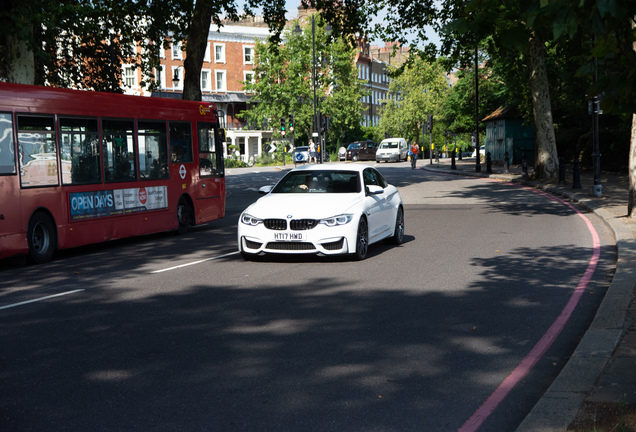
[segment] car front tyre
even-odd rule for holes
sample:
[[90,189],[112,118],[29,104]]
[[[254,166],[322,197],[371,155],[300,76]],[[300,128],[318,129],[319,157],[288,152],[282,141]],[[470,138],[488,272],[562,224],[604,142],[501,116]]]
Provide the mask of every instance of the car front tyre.
[[354,259],[359,261],[365,259],[367,255],[369,243],[368,242],[368,226],[367,221],[363,216],[359,222],[357,231],[356,244],[356,250],[354,254]]

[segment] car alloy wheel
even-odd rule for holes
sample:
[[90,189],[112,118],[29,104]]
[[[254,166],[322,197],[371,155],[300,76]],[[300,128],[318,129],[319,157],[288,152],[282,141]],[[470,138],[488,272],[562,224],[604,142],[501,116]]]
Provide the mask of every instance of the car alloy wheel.
[[357,233],[356,245],[355,260],[363,260],[366,258],[368,250],[368,228],[367,221],[363,216],[359,221]]

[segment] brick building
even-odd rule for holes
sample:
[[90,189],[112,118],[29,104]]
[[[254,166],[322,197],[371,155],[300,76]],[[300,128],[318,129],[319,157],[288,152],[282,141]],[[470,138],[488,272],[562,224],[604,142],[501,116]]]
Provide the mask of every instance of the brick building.
[[[210,26],[207,48],[201,72],[202,100],[217,104],[221,123],[226,129],[227,142],[224,146],[224,154],[229,156],[229,145],[236,145],[241,159],[248,161],[260,158],[264,146],[272,139],[273,130],[260,130],[258,125],[252,125],[238,119],[236,115],[247,108],[251,95],[245,92],[243,83],[253,78],[254,50],[256,40],[265,41],[269,35],[269,29],[261,17],[254,17],[235,22],[225,22],[223,27]],[[400,48],[395,56],[390,52],[395,44],[386,44],[384,48],[371,47],[364,38],[359,38],[357,52],[355,60],[359,78],[365,81],[364,87],[369,95],[360,97],[363,103],[363,117],[362,126],[374,126],[379,124],[381,100],[386,98],[389,81],[387,70],[392,65],[400,64],[408,54],[408,48]],[[181,98],[183,87],[183,61],[186,53],[181,48],[181,44],[174,44],[169,49],[160,51],[161,69],[156,74],[161,89],[152,93],[138,85],[141,81],[141,72],[132,65],[122,65],[124,92],[146,96],[170,98]],[[298,7],[298,20],[303,24],[316,10]],[[290,21],[287,26],[292,26],[296,22]]]

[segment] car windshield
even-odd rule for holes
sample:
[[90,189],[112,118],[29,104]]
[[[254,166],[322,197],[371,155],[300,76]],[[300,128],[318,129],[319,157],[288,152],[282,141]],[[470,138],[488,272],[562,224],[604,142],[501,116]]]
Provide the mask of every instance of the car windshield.
[[320,170],[302,170],[289,172],[286,176],[282,178],[274,188],[271,193],[356,193],[360,192],[360,188],[359,173],[354,171]]
[[398,148],[398,143],[396,142],[384,142],[386,143],[381,143],[379,147],[381,149],[394,149]]
[[360,143],[356,142],[353,142],[355,143],[351,143],[348,147],[348,150],[357,149],[361,148],[360,147]]

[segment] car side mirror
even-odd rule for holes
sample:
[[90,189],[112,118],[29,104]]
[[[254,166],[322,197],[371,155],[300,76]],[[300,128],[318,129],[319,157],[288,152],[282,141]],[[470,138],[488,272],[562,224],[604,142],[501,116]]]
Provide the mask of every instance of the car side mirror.
[[380,186],[374,185],[370,185],[366,186],[366,195],[379,195],[384,193],[384,189]]
[[262,195],[268,194],[272,190],[274,186],[272,185],[266,185],[268,186],[263,186],[258,190],[259,194],[264,194]]

